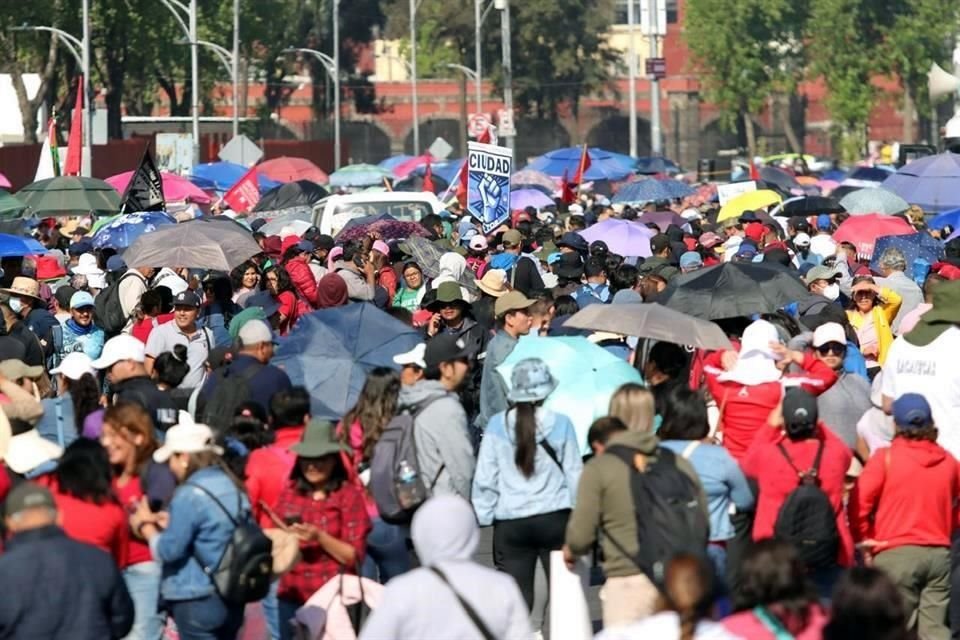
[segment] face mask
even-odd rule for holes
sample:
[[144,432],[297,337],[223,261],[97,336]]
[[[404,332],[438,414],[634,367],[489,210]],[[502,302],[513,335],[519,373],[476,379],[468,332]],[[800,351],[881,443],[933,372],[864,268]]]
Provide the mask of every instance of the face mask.
[[840,288],[838,284],[834,283],[826,286],[823,290],[822,295],[828,299],[834,301],[838,299],[840,292]]
[[14,313],[19,314],[22,308],[22,304],[20,298],[9,298],[9,305],[11,309]]

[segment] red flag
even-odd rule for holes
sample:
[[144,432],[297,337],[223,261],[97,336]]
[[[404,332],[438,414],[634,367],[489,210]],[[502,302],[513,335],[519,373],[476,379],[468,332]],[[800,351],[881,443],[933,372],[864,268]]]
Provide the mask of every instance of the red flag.
[[583,144],[582,152],[578,167],[572,182],[579,186],[583,181],[585,173],[591,165],[590,157],[589,157],[587,145]]
[[477,142],[487,144],[491,144],[492,142],[490,127],[488,125],[477,139]]
[[72,116],[71,125],[68,140],[68,144],[64,170],[64,175],[71,176],[75,176],[80,174],[81,170],[83,119],[82,115],[83,109],[83,88],[84,86],[82,74],[78,80],[77,96]]
[[760,175],[758,170],[752,158],[749,163],[749,176],[751,180],[760,180]]
[[565,204],[570,204],[576,201],[576,197],[571,184],[567,179],[567,172],[565,169],[561,184],[561,201]]
[[427,192],[433,193],[435,192],[431,166],[429,156],[427,160],[424,176],[422,191]]
[[466,211],[468,204],[468,160],[466,157],[459,173],[459,178],[456,192],[456,196],[462,208]]
[[258,185],[256,167],[251,167],[226,193],[223,197],[223,201],[227,203],[232,210],[238,213],[242,213],[250,210],[258,203],[260,196]]

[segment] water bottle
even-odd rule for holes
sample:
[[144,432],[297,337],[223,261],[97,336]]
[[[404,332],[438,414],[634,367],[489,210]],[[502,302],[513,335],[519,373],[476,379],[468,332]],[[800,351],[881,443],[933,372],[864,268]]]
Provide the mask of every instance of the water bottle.
[[409,509],[414,507],[422,502],[424,498],[422,489],[418,480],[418,474],[416,469],[405,459],[400,462],[395,484],[397,498],[401,507],[405,509]]
[[913,274],[913,279],[916,284],[922,288],[929,272],[931,268],[931,263],[922,257],[918,257],[912,262]]

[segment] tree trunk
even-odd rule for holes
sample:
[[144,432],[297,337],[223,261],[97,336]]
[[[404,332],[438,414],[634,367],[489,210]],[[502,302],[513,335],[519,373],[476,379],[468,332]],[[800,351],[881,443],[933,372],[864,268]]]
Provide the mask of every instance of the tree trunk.
[[10,74],[12,83],[16,94],[21,115],[21,122],[24,133],[24,142],[31,144],[38,144],[37,131],[38,126],[37,113],[44,100],[49,83],[54,74],[58,57],[58,42],[56,37],[51,37],[47,55],[47,60],[41,75],[41,83],[34,98],[29,99],[23,80],[23,71],[15,51],[11,57]]
[[745,112],[743,116],[744,127],[746,138],[748,153],[751,160],[757,155],[757,145],[755,127],[751,114]]
[[916,142],[916,119],[917,115],[915,101],[914,101],[912,88],[904,82],[902,121],[902,129],[901,142],[911,144]]
[[783,123],[784,133],[792,153],[803,154],[803,144],[796,131],[793,125],[792,115],[793,111],[791,107],[792,97],[787,95],[777,96],[777,101],[780,107],[779,109]]

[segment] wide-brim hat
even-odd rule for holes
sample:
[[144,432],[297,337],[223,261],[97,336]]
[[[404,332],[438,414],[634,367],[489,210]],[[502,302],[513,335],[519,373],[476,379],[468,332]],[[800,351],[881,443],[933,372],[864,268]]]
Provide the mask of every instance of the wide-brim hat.
[[56,444],[42,437],[37,430],[33,428],[19,435],[11,437],[7,444],[7,449],[3,457],[5,465],[17,474],[23,475],[47,462],[59,459],[64,450]]
[[300,442],[289,449],[299,457],[310,458],[318,458],[328,455],[343,452],[352,454],[352,450],[347,444],[342,442],[337,438],[333,424],[327,420],[312,419],[307,426]]
[[39,294],[39,282],[35,279],[23,276],[19,276],[14,278],[13,282],[9,288],[2,288],[0,291],[12,296],[25,296],[36,300],[42,303],[44,302]]
[[483,292],[493,297],[498,298],[508,293],[509,289],[506,284],[506,271],[499,269],[492,269],[487,271],[481,279],[476,282],[477,287]]
[[443,282],[437,287],[436,294],[436,298],[427,305],[427,309],[434,311],[445,305],[453,303],[458,303],[465,308],[470,306],[463,297],[459,283],[453,282]]

